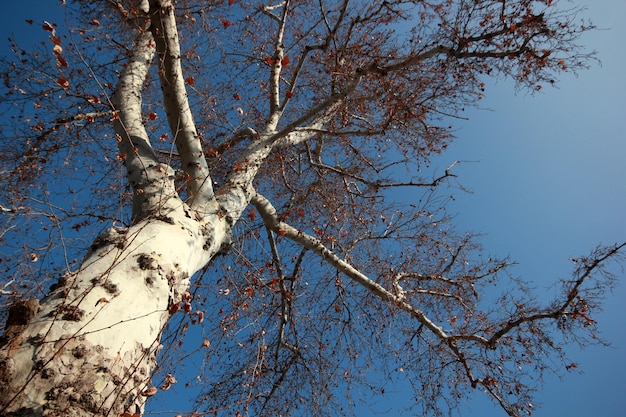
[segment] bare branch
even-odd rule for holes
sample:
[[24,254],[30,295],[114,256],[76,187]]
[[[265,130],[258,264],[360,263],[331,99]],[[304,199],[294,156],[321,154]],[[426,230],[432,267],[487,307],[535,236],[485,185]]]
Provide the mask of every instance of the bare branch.
[[566,297],[561,303],[553,307],[534,314],[525,314],[522,312],[518,318],[510,320],[492,334],[487,343],[490,348],[494,348],[498,341],[505,335],[525,324],[532,323],[547,319],[556,320],[576,313],[569,311],[570,307],[574,306],[579,295],[579,293],[583,292],[581,288],[585,282],[591,278],[592,274],[598,270],[604,261],[617,255],[626,246],[626,242],[620,244],[598,250],[591,258],[584,258],[577,262],[581,263],[580,267],[577,272],[578,278],[572,282]]
[[268,200],[256,192],[251,198],[251,202],[258,210],[267,226],[275,232],[300,244],[307,249],[316,253],[325,261],[384,301],[396,306],[409,313],[441,339],[445,340],[449,338],[445,331],[425,316],[423,312],[406,302],[402,295],[396,295],[365,275],[356,268],[340,258],[316,238],[279,220],[275,209]]
[[11,295],[15,293],[14,291],[8,291],[7,289],[15,280],[16,279],[11,279],[11,280],[5,283],[0,291],[0,295]]
[[112,102],[117,113],[114,119],[114,127],[118,140],[119,156],[124,162],[127,169],[129,182],[135,191],[133,198],[133,218],[140,219],[154,210],[166,196],[162,195],[163,191],[158,184],[154,184],[149,181],[151,177],[162,170],[166,173],[172,168],[161,168],[143,124],[142,115],[142,90],[149,67],[155,52],[152,40],[152,35],[148,32],[143,32],[138,35],[129,59],[129,63],[121,74],[116,90],[112,98]]
[[447,168],[443,174],[435,178],[430,182],[417,182],[413,181],[403,182],[398,182],[372,181],[348,171],[340,167],[335,167],[316,162],[312,159],[312,155],[308,151],[309,157],[309,163],[313,166],[325,170],[331,171],[344,177],[352,178],[367,185],[377,188],[387,188],[410,187],[435,187],[447,178],[456,177],[456,174],[452,174],[450,171],[458,162],[457,160]]
[[181,54],[173,4],[171,0],[150,0],[151,29],[159,56],[159,74],[167,117],[182,163],[182,169],[187,175],[188,199],[191,207],[201,209],[214,198],[213,188],[207,163],[200,142],[189,104],[181,62]]
[[270,62],[271,67],[270,80],[270,112],[267,127],[267,131],[274,131],[280,119],[281,114],[280,101],[280,91],[281,71],[286,63],[284,60],[284,48],[283,41],[289,6],[289,1],[285,1],[283,5],[283,12],[279,21],[279,25],[274,42],[274,54]]

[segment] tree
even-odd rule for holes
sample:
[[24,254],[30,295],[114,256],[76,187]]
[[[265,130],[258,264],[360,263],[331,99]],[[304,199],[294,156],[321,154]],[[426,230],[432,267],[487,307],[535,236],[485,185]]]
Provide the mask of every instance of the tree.
[[[204,414],[311,415],[344,414],[336,405],[338,391],[356,383],[379,389],[368,376],[368,367],[407,372],[415,384],[416,406],[434,413],[453,406],[472,388],[484,390],[511,416],[531,413],[535,374],[573,367],[562,349],[563,341],[594,342],[597,336],[592,313],[613,281],[603,268],[626,244],[596,248],[589,256],[574,259],[575,269],[552,304],[541,305],[519,281],[506,279],[509,260],[484,257],[474,237],[453,229],[439,190],[455,178],[454,163],[445,172],[429,172],[429,158],[443,151],[452,138],[449,120],[481,99],[486,76],[508,76],[530,91],[555,82],[560,72],[583,69],[591,58],[576,43],[579,35],[593,26],[577,22],[577,10],[560,9],[552,0],[327,2],[309,1],[267,3],[113,0],[67,4],[66,29],[44,21],[42,28],[50,38],[38,50],[26,51],[13,42],[14,57],[3,62],[4,98],[8,120],[3,126],[2,198],[6,317],[0,360],[1,415],[141,415],[147,398],[175,383],[175,369],[168,367],[181,334],[196,326],[207,335],[197,351],[211,353],[195,408]],[[415,195],[410,199],[400,198],[397,190]],[[501,296],[490,288],[501,281]]]

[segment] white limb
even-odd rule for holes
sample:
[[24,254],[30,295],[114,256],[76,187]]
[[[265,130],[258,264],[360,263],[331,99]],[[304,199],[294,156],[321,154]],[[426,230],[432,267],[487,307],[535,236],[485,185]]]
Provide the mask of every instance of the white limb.
[[447,340],[451,337],[431,320],[420,310],[406,301],[402,295],[393,293],[370,278],[348,262],[341,258],[328,248],[318,239],[279,220],[275,209],[269,200],[255,192],[251,201],[256,207],[267,226],[276,232],[280,231],[281,235],[298,243],[317,254],[326,262],[384,301],[396,306],[410,314],[442,340]]
[[206,205],[214,200],[213,187],[208,168],[189,103],[187,91],[181,63],[182,59],[173,3],[171,0],[150,0],[151,11],[150,15],[152,23],[151,28],[159,57],[159,74],[165,110],[170,128],[182,163],[182,168],[187,176],[188,204],[199,211],[205,211]]

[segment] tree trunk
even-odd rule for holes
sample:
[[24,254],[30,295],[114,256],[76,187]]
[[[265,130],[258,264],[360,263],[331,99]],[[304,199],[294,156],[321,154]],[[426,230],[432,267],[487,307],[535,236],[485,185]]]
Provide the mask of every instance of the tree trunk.
[[126,230],[112,229],[97,238],[78,271],[64,276],[39,305],[35,300],[16,304],[7,323],[0,355],[0,416],[111,416],[141,414],[147,396],[151,394],[150,376],[154,368],[161,332],[170,315],[170,306],[179,303],[184,292],[188,289],[190,277],[210,260],[220,249],[221,243],[228,240],[226,222],[217,215],[205,217],[202,221],[193,220],[188,209],[178,198],[170,198],[157,215],[149,217]]

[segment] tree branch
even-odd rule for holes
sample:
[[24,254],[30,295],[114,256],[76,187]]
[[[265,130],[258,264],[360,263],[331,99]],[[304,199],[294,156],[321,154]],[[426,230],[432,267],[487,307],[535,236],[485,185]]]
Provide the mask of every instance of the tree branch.
[[181,54],[173,4],[171,0],[150,0],[151,29],[159,57],[159,74],[168,122],[181,158],[182,168],[187,177],[187,188],[189,204],[192,208],[201,209],[214,198],[213,190],[208,165],[205,159],[189,104],[181,62]]
[[395,294],[368,277],[346,261],[340,258],[316,238],[286,223],[279,220],[276,210],[266,198],[255,192],[251,199],[251,203],[256,207],[267,226],[278,234],[296,242],[319,255],[323,260],[385,302],[394,305],[410,314],[439,338],[443,340],[448,340],[450,336],[426,316],[422,311],[405,301],[402,294]]
[[310,151],[308,152],[309,160],[309,164],[314,167],[330,171],[342,176],[351,178],[370,186],[377,188],[417,187],[436,187],[441,182],[447,178],[452,177],[456,177],[456,175],[449,172],[459,161],[456,161],[447,168],[443,174],[429,182],[416,182],[412,181],[404,182],[378,182],[369,180],[363,177],[347,171],[347,170],[340,167],[335,167],[313,161]]
[[283,12],[279,21],[279,25],[274,43],[274,54],[270,64],[271,68],[269,84],[270,84],[270,112],[267,127],[268,131],[274,131],[279,121],[282,114],[282,110],[280,106],[280,89],[281,71],[284,66],[284,48],[283,41],[289,5],[290,1],[285,1],[283,5]]
[[597,250],[595,256],[578,260],[581,264],[578,270],[578,278],[572,284],[565,299],[555,307],[534,314],[524,315],[514,320],[510,320],[506,323],[489,338],[487,343],[490,348],[494,348],[498,341],[505,335],[526,323],[531,323],[546,319],[551,319],[555,320],[575,313],[568,312],[568,308],[575,304],[577,299],[582,291],[581,287],[601,265],[606,260],[618,254],[622,248],[626,247],[626,242],[621,244]]
[[151,33],[144,31],[138,35],[130,55],[128,64],[120,76],[112,101],[116,113],[113,121],[117,139],[120,159],[124,161],[127,171],[128,180],[134,191],[133,198],[133,219],[137,221],[153,212],[164,198],[164,191],[160,181],[151,181],[155,176],[170,175],[171,168],[160,165],[151,144],[142,119],[142,89],[155,51]]

